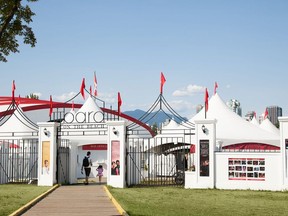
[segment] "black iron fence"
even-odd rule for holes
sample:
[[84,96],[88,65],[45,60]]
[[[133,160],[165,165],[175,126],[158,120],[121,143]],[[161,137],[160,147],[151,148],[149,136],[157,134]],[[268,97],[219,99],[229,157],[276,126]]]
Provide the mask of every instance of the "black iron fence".
[[182,138],[178,137],[174,138],[157,137],[159,138],[146,139],[140,138],[129,138],[128,140],[126,152],[126,181],[128,187],[135,186],[183,186],[185,177],[184,173],[188,168],[187,152],[189,152],[190,144],[184,143]]
[[0,139],[0,184],[11,183],[29,183],[30,181],[37,180],[38,166],[38,138],[36,139]]
[[58,139],[57,144],[57,180],[58,184],[68,184],[70,183],[69,179],[70,157],[70,144],[69,140],[65,139]]

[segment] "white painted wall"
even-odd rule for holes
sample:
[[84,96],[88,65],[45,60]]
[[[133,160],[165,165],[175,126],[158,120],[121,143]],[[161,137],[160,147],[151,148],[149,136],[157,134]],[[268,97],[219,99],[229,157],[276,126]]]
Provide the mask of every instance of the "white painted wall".
[[[215,165],[214,151],[216,143],[216,120],[214,119],[206,119],[202,120],[199,120],[195,121],[196,137],[197,142],[196,143],[196,152],[194,155],[194,159],[196,170],[195,172],[185,172],[185,188],[214,188],[215,184]],[[209,140],[209,176],[200,176],[200,140]],[[202,127],[206,127],[204,131],[203,132]]]
[[[126,166],[125,162],[126,152],[126,145],[125,141],[126,135],[126,128],[125,121],[113,121],[107,122],[108,128],[108,145],[107,160],[110,162],[106,165],[108,166],[107,179],[107,185],[118,188],[124,188],[126,185],[125,174]],[[112,158],[111,151],[111,143],[114,141],[119,141],[120,143],[120,175],[111,175],[111,156]],[[117,134],[114,134],[114,130],[117,131]]]
[[[38,160],[38,186],[52,186],[57,182],[56,179],[56,156],[57,151],[56,140],[57,128],[59,125],[59,123],[51,122],[41,122],[43,123],[38,123],[39,127],[39,139]],[[42,172],[42,142],[44,142],[45,141],[50,142],[50,149],[49,170],[49,174],[45,174],[45,172]],[[45,135],[44,130],[45,128],[48,132],[48,135]]]
[[[241,189],[264,190],[283,190],[282,178],[281,171],[282,173],[281,158],[281,153],[252,153],[244,152],[246,153],[222,152],[216,152],[215,155],[215,184],[216,188],[221,189]],[[231,158],[265,158],[265,181],[245,180],[229,180],[228,159]]]

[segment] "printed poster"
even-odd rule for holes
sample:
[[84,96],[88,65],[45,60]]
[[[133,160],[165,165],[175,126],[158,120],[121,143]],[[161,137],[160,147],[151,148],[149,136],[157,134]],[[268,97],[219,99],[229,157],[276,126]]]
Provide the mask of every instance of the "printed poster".
[[49,175],[50,165],[50,141],[45,141],[43,142],[42,143],[42,174],[45,175]]
[[120,175],[120,141],[112,141],[111,146],[111,175]]

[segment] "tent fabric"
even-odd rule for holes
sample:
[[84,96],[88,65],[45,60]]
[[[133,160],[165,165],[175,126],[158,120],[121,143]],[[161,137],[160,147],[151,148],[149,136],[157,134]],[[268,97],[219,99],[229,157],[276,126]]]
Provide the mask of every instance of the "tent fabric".
[[82,112],[99,112],[103,113],[103,112],[92,98],[90,95],[83,105],[77,112],[77,113]]
[[27,118],[23,111],[20,107],[17,107],[13,113],[6,122],[2,123],[4,124],[0,126],[0,133],[14,132],[17,133],[27,133],[34,132],[38,131],[37,125],[36,125],[31,121]]
[[260,128],[261,128],[267,131],[275,134],[279,136],[280,136],[280,130],[273,125],[271,121],[267,118],[260,124]]
[[255,115],[250,122],[251,123],[257,126],[261,126],[260,125],[255,117]]
[[[222,142],[222,147],[238,143],[261,143],[279,147],[280,145],[280,136],[278,135],[264,130],[258,126],[252,124],[241,117],[232,111],[223,101],[219,96],[217,92],[216,94],[211,97],[209,101],[209,108],[206,115],[208,119],[216,119],[216,140]],[[191,119],[190,122],[194,122],[196,120],[201,120],[205,119],[205,110],[203,109]]]
[[[80,118],[80,122],[84,121],[87,123],[91,123],[96,121],[99,122],[103,120],[103,112],[100,108],[92,98],[90,95],[88,98],[82,106],[76,113],[76,116],[78,116],[78,118]],[[78,115],[80,113],[84,113],[85,117],[82,115]],[[71,111],[70,113],[72,113]],[[79,121],[79,119],[77,120]]]

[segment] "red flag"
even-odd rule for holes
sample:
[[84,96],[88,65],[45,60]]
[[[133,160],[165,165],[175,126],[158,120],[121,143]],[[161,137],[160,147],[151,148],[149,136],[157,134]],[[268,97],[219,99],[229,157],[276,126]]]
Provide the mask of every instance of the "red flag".
[[122,102],[121,96],[119,91],[118,94],[118,112],[120,115]]
[[92,86],[90,84],[90,90],[89,88],[90,92],[90,95],[92,95]]
[[53,106],[52,97],[50,94],[50,107],[49,114],[50,118],[53,112]]
[[15,91],[16,89],[15,80],[13,80],[12,85],[12,98],[13,102],[15,99]]
[[84,100],[85,98],[85,78],[83,78],[82,83],[80,88],[80,92]]
[[214,89],[214,96],[216,93],[216,89],[218,88],[218,84],[219,83],[215,82]]
[[163,92],[163,88],[164,84],[166,81],[166,80],[163,73],[161,71],[160,82],[160,94],[164,93]]
[[264,119],[266,119],[268,116],[268,109],[266,107],[264,115]]
[[94,96],[96,97],[98,95],[97,88],[97,83],[98,85],[97,81],[96,74],[94,71]]
[[205,114],[208,110],[208,104],[209,96],[207,88],[206,87],[205,94]]
[[190,153],[195,153],[195,145],[193,144],[191,144],[190,149]]
[[256,112],[254,112],[254,116],[256,120]]

